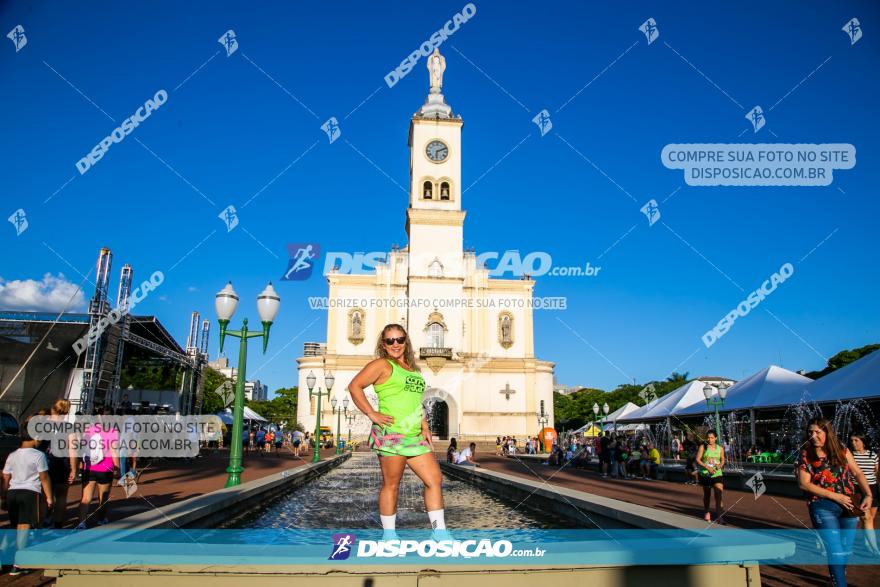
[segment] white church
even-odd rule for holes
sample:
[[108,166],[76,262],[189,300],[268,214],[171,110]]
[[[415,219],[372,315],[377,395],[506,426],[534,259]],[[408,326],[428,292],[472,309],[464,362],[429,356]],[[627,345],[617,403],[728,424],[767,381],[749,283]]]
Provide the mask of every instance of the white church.
[[[406,223],[407,247],[392,249],[373,274],[344,274],[333,271],[327,275],[329,303],[325,343],[306,343],[303,357],[298,358],[298,421],[308,430],[315,430],[317,402],[308,392],[307,377],[312,372],[317,380],[313,388],[325,390],[325,374],[332,373],[335,379],[330,395],[321,398],[321,424],[336,430],[336,420],[329,399],[348,399],[347,384],[374,356],[378,334],[387,323],[399,323],[407,328],[419,367],[426,381],[425,410],[436,438],[465,438],[537,435],[542,404],[549,426],[553,426],[553,363],[535,358],[532,302],[534,279],[489,279],[488,270],[478,264],[475,252],[463,250],[463,230],[466,213],[462,208],[462,117],[454,115],[441,92],[445,60],[437,50],[428,59],[430,92],[424,105],[412,117],[409,130],[410,166],[410,197]],[[353,438],[365,435],[371,423],[359,412],[352,426]],[[377,406],[376,396],[368,387],[367,396]],[[349,433],[343,418],[342,435]]]

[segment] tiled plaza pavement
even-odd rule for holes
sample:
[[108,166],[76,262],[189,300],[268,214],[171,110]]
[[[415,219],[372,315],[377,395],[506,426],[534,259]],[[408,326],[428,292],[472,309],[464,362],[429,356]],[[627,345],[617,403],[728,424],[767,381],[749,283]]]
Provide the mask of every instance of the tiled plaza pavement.
[[[159,460],[143,465],[137,492],[127,499],[121,487],[113,486],[108,504],[108,517],[112,521],[211,492],[223,488],[227,479],[228,451],[212,451],[189,461],[183,459]],[[295,457],[288,448],[277,456],[270,454],[261,456],[257,453],[244,453],[242,483],[244,483],[311,462],[312,453],[303,452],[300,458]],[[0,577],[0,586],[32,587],[54,584],[54,579],[43,577],[41,572],[34,571],[17,577],[10,577],[5,571]],[[73,528],[77,522],[79,500],[81,496],[81,486],[76,482],[69,490],[67,528]],[[9,529],[9,521],[6,512],[0,512],[0,529]],[[323,459],[331,458],[334,454],[334,449],[325,449],[320,452]],[[97,502],[95,498],[90,512],[94,512]]]
[[[484,454],[477,457],[480,466],[490,470],[521,476],[533,480],[540,478],[552,486],[558,486],[696,517],[703,517],[701,487],[663,481],[621,480],[602,478],[596,471],[552,467],[535,462]],[[751,492],[725,490],[723,503],[725,510],[724,516],[729,526],[754,529],[811,528],[805,500],[764,494],[756,500]],[[829,584],[827,566],[774,567],[761,565],[762,584],[772,587],[824,586]],[[847,573],[849,584],[854,587],[866,587],[880,585],[880,559],[877,566],[849,566]]]

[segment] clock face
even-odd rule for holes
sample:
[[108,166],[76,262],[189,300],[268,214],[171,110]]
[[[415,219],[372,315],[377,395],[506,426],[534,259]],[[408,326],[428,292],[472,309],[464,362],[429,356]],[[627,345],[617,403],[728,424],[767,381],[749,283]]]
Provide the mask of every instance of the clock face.
[[446,144],[439,140],[431,140],[426,147],[426,155],[428,159],[434,162],[442,162],[448,157],[449,149]]

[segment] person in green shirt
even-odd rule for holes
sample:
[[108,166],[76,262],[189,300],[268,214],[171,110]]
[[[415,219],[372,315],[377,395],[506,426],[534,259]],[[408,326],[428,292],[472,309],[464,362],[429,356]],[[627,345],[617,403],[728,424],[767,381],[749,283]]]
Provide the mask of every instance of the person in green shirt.
[[[378,338],[375,352],[376,358],[365,366],[353,379],[348,388],[354,403],[373,423],[369,436],[369,445],[378,455],[382,476],[382,486],[379,493],[379,512],[383,530],[383,540],[398,540],[395,530],[399,485],[407,464],[424,484],[424,502],[436,541],[452,539],[445,526],[441,471],[435,458],[431,432],[423,413],[422,402],[425,389],[425,381],[416,364],[412,344],[404,328],[398,324],[389,324],[383,328]],[[363,389],[371,385],[375,389],[379,404],[376,409],[367,399]]]
[[722,511],[723,475],[722,471],[725,461],[724,449],[717,442],[716,432],[709,430],[706,436],[706,444],[699,447],[696,462],[698,469],[700,484],[703,488],[704,520],[711,523],[710,506],[711,494],[714,490],[716,510],[716,522],[721,518]]

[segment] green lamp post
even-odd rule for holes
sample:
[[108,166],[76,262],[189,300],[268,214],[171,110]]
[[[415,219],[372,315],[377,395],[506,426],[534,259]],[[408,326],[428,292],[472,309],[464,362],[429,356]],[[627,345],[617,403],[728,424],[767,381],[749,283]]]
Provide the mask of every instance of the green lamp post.
[[317,464],[320,460],[320,446],[321,440],[320,436],[321,418],[321,397],[325,395],[329,397],[335,379],[332,373],[326,373],[325,378],[326,392],[322,392],[320,386],[315,393],[313,390],[316,380],[314,373],[310,371],[306,379],[307,384],[310,397],[317,396],[317,414],[314,438],[315,443],[312,462]]
[[723,443],[721,435],[721,431],[719,409],[723,406],[729,385],[723,382],[717,387],[717,397],[714,397],[716,389],[714,386],[708,384],[704,385],[703,391],[707,406],[714,410],[715,424],[715,429],[717,441],[719,445]]
[[346,413],[344,417],[345,417],[348,425],[348,436],[346,446],[347,450],[351,450],[351,427],[356,418],[356,415],[353,410],[351,413]]
[[236,486],[240,484],[242,468],[242,447],[244,390],[246,374],[247,346],[247,339],[261,337],[263,341],[263,354],[266,352],[270,328],[280,307],[280,298],[270,282],[257,297],[257,308],[262,324],[262,332],[248,332],[248,319],[243,319],[241,330],[228,330],[228,325],[238,305],[239,297],[229,281],[226,285],[215,297],[215,309],[220,327],[220,337],[219,350],[223,351],[225,337],[229,335],[240,339],[240,343],[233,412],[233,427],[226,487]]
[[539,428],[539,449],[541,453],[545,452],[543,433],[543,431],[549,421],[548,415],[545,413],[544,404],[544,400],[541,400],[539,406],[538,418]]
[[338,400],[335,397],[331,399],[331,404],[333,412],[337,417],[336,440],[335,438],[336,449],[335,454],[338,455],[341,453],[340,438],[341,440],[341,417],[343,412],[347,413],[347,407],[349,403],[349,399],[344,397],[341,407],[337,409]]

